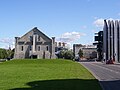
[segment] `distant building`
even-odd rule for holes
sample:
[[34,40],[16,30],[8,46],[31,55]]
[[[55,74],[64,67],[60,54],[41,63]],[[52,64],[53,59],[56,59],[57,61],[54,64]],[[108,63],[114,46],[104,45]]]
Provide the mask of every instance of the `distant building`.
[[97,60],[99,61],[103,60],[103,31],[99,31],[98,33],[95,33],[95,38],[94,36],[95,43],[92,44],[97,46]]
[[87,59],[92,59],[97,58],[97,49],[92,47],[90,48],[82,48],[83,53],[83,57]]
[[85,45],[79,44],[73,44],[73,50],[74,56],[78,56],[78,53],[81,48],[81,51],[83,47],[84,49]]
[[67,48],[66,45],[68,43],[60,42],[56,42],[55,51],[55,52],[66,49]]
[[55,54],[59,59],[59,53],[63,50],[68,50],[68,48],[66,46],[67,43],[61,42],[56,42],[55,50]]
[[21,37],[15,37],[15,51],[14,58],[17,59],[33,58],[42,59],[48,59],[57,57],[55,55],[55,37],[52,37],[52,39],[47,36],[43,33],[36,28],[38,27],[36,27],[34,28]]
[[78,55],[80,48],[83,52],[83,58],[90,59],[97,58],[97,50],[95,46],[91,45],[86,45],[78,44],[74,44],[73,47],[73,52],[75,57],[78,56]]

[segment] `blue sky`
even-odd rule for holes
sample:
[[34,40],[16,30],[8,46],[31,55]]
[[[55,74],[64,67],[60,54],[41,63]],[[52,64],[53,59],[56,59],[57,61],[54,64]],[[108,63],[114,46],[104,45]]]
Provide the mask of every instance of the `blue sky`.
[[14,44],[14,37],[19,36],[21,37],[23,35],[30,30],[35,27],[37,27],[44,33],[50,37],[56,37],[56,41],[60,41],[69,43],[72,45],[73,43],[90,44],[95,40],[93,40],[94,36],[94,33],[100,30],[102,30],[103,20],[106,19],[119,19],[120,17],[120,0],[0,0],[0,47],[3,48],[7,48],[10,43],[10,45]]

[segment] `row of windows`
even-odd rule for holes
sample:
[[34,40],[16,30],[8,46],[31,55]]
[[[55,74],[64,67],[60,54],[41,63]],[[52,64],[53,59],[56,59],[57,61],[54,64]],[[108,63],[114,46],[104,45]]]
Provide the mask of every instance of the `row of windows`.
[[[24,51],[24,46],[21,46],[21,51]],[[37,51],[40,51],[41,50],[40,46],[38,46]],[[29,50],[31,51],[32,50],[32,46],[29,46]],[[46,51],[50,50],[49,49],[48,45],[47,47],[46,45]]]

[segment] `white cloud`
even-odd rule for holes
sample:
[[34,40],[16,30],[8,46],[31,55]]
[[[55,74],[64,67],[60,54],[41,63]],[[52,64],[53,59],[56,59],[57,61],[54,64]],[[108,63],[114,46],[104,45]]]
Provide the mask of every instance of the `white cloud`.
[[15,44],[14,39],[8,38],[0,38],[0,43],[1,43],[0,47],[3,48],[4,48],[8,49],[10,45],[11,49],[12,47],[13,49]]
[[93,33],[98,32],[96,30],[92,30]]
[[[104,19],[102,18],[96,18],[96,20],[92,23],[97,27],[103,27],[104,23]],[[117,19],[109,18],[105,20],[109,21],[107,20],[114,20],[112,21],[119,20],[120,20],[120,19]],[[119,14],[120,16],[120,13]],[[94,19],[95,19],[95,18],[94,17]]]
[[68,42],[66,43],[70,42],[73,42],[78,39],[80,39],[80,37],[85,35],[85,34],[78,32],[67,32],[63,34],[62,33],[61,37],[57,38],[57,41],[64,42]]
[[9,38],[1,38],[0,41],[2,43],[6,43],[11,44],[13,41],[13,39]]
[[104,23],[104,19],[102,18],[98,18],[100,19],[96,19],[93,24],[97,27],[103,27]]
[[[103,18],[99,18],[97,19],[92,23],[97,27],[101,27],[99,28],[103,27],[104,23],[104,19]],[[105,20],[109,21],[107,20],[114,20],[112,21],[118,20],[120,19],[118,19],[109,18]]]
[[114,21],[119,19],[108,18],[110,19],[106,19],[109,20],[113,20]]

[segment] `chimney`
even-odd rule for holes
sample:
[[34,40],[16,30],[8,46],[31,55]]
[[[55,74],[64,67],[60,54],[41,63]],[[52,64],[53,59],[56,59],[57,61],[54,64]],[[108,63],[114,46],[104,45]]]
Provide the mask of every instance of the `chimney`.
[[65,44],[64,42],[62,43],[63,45],[64,48],[66,43]]
[[21,38],[19,37],[15,37],[15,43],[17,43],[17,41]]
[[55,37],[52,37],[52,41],[54,45],[55,43]]
[[61,47],[61,42],[59,42],[59,47]]

